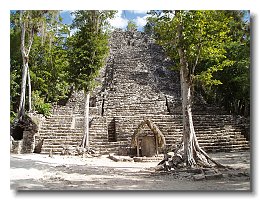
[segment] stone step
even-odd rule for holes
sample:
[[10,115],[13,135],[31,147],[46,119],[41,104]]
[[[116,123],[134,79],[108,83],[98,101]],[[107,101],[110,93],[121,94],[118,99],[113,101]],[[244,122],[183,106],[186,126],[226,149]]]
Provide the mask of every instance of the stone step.
[[[194,115],[194,126],[199,143],[206,148],[210,150],[210,149],[215,151],[216,148],[229,150],[232,146],[237,149],[243,147],[248,148],[248,143],[242,135],[238,127],[236,127],[234,123],[230,121],[233,118],[229,115],[223,115],[219,116],[213,115],[208,115]],[[40,131],[40,136],[45,138],[46,143],[43,146],[43,150],[47,152],[51,148],[58,148],[57,144],[67,144],[74,145],[80,143],[82,136],[82,128],[71,129],[72,115],[54,115],[46,119]],[[121,123],[122,120],[126,122],[131,119],[135,119],[135,122],[131,126],[133,131],[143,119],[142,115],[146,115],[146,118],[150,118],[159,128],[164,134],[166,141],[166,145],[171,145],[182,139],[182,115],[169,115],[165,114],[157,115],[151,114],[149,115],[145,109],[141,110],[133,106],[129,106],[125,108],[131,108],[131,110],[140,113],[136,116],[118,116],[119,122],[115,116],[115,123]],[[117,151],[122,146],[129,146],[129,138],[134,132],[123,135],[117,135],[117,139],[121,141],[121,143],[115,142],[114,144],[107,141],[116,139],[104,131],[104,126],[108,126],[109,120],[94,118],[94,124],[91,125],[90,132],[90,144],[96,148],[103,152],[112,151]],[[82,115],[77,115],[77,122],[82,123],[83,119]],[[148,102],[142,105],[152,105]],[[144,131],[150,131],[147,127]],[[110,109],[118,110],[112,107]]]
[[49,154],[52,149],[52,153],[55,155],[56,153],[56,155],[60,155],[63,149],[62,147],[51,147],[47,148],[42,148],[41,153],[42,154]]
[[74,140],[78,140],[82,138],[83,137],[82,133],[81,135],[73,135],[69,136],[63,135],[62,136],[58,135],[53,135],[49,137],[43,137],[45,142],[50,141],[63,141]]
[[51,143],[44,143],[42,147],[42,151],[44,150],[53,148],[53,149],[57,148],[56,149],[58,148],[62,150],[64,146],[65,147],[77,147],[80,143],[82,141],[73,141],[65,142],[65,141],[62,143],[57,143],[59,142]]
[[225,147],[237,145],[244,146],[248,146],[248,143],[246,142],[236,142],[232,143],[228,142],[218,142],[212,141],[204,142],[204,143],[199,141],[199,143],[202,147],[207,146],[216,146]]
[[[110,145],[101,145],[103,146],[93,147],[92,147],[93,149],[98,151],[103,154],[107,154],[113,152],[118,152],[119,146],[117,145],[112,146]],[[63,149],[62,145],[53,145],[47,146],[47,145],[43,147],[41,153],[44,154],[49,154],[50,150],[52,150],[53,154],[61,154],[61,153]],[[63,144],[63,146],[69,146],[70,148],[74,147],[75,148],[80,144],[73,143],[75,144],[72,143],[68,144]]]
[[235,141],[234,139],[233,141],[222,139],[217,139],[211,138],[213,139],[198,139],[198,142],[201,144],[205,143],[204,144],[214,143],[218,144],[223,143],[233,144],[236,143],[236,144],[240,143],[244,144],[248,144],[248,141],[242,139],[240,140]]
[[42,146],[42,152],[44,151],[48,152],[48,149],[54,148],[52,149],[57,149],[57,148],[62,150],[63,148],[63,147],[67,146],[71,147],[75,147],[79,146],[81,142],[80,141],[78,142],[79,141],[72,142],[74,141],[71,142],[57,143],[58,142],[54,143],[46,143],[46,144]]
[[203,149],[207,151],[208,152],[212,152],[212,151],[214,152],[229,151],[247,150],[251,149],[250,148],[249,146],[241,145],[237,145],[221,146],[211,146],[213,145],[209,146],[205,146],[207,145],[203,146],[201,145]]
[[[75,137],[79,137],[83,135],[83,132],[68,133],[56,132],[54,133],[46,134],[42,134],[38,135],[41,137],[48,138],[66,138]],[[89,135],[91,138],[96,139],[106,139],[108,138],[107,135],[103,134],[97,134],[97,133],[95,134],[90,132]]]
[[62,133],[76,133],[83,132],[83,129],[51,129],[53,130],[47,129],[42,129],[44,130],[40,130],[39,133],[42,134],[57,133],[55,132]]
[[45,126],[41,127],[41,130],[66,130],[64,131],[68,130],[71,130],[71,125],[55,125],[57,126],[53,125],[55,126]]

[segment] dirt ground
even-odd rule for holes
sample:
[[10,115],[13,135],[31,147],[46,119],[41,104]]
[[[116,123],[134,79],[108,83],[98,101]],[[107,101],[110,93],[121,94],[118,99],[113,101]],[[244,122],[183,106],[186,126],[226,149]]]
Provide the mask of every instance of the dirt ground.
[[102,155],[101,157],[85,158],[74,156],[62,156],[54,155],[52,158],[47,155],[35,154],[20,154],[22,155],[11,154],[10,163],[10,177],[11,189],[20,191],[21,190],[170,190],[179,191],[183,190],[204,191],[251,191],[250,176],[250,151],[243,152],[209,154],[218,161],[234,168],[234,170],[222,171],[223,177],[210,180],[192,180],[189,175],[184,173],[178,175],[155,171],[155,167],[159,162],[116,162],[108,158],[108,155]]

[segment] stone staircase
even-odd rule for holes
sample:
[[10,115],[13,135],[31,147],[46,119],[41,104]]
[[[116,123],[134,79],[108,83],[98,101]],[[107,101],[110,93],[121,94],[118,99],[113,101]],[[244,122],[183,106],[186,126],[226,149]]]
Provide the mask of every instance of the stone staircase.
[[[233,151],[244,150],[249,149],[249,145],[245,138],[241,133],[240,128],[234,124],[234,121],[231,115],[193,115],[194,125],[197,137],[200,144],[206,151]],[[148,115],[145,117],[151,119],[155,123],[165,136],[167,147],[171,146],[181,141],[182,137],[182,115]],[[125,146],[129,146],[131,137],[141,121],[143,120],[143,116],[138,117],[136,116],[129,116],[125,117],[121,116],[115,119],[117,136],[118,140],[124,142]],[[144,131],[152,132],[147,127]]]
[[44,140],[42,148],[41,153],[47,153],[51,150],[51,148],[54,153],[59,152],[61,152],[63,148],[64,147],[72,145],[73,146],[77,146],[82,137],[81,127],[80,129],[73,129],[72,126],[72,122],[73,118],[69,115],[64,114],[60,115],[55,115],[55,114],[50,117],[46,119],[42,126],[36,139],[36,141],[40,139],[44,139]]
[[[249,149],[249,143],[241,133],[240,129],[234,122],[231,115],[194,115],[193,118],[197,138],[202,148],[209,152],[228,151],[237,151]],[[114,140],[109,141],[108,132],[108,125],[106,117],[99,117],[93,118],[90,128],[90,146],[98,152],[101,153],[118,153],[123,148],[130,148],[131,141],[131,137],[141,121],[142,121],[144,116],[121,116],[115,117],[114,124],[115,122]],[[83,118],[69,115],[54,115],[46,120],[39,133],[39,138],[44,138],[44,142],[42,148],[42,153],[48,153],[52,149],[53,153],[61,154],[60,153],[64,147],[75,147],[79,145],[82,138],[83,129],[82,128]],[[166,146],[169,147],[180,142],[182,137],[182,115],[146,115],[146,117],[152,120],[157,125],[164,135],[166,140]],[[150,132],[149,128],[145,127],[144,132]]]
[[[165,136],[167,146],[173,145],[179,142],[182,136],[182,118],[181,107],[179,74],[168,69],[168,67],[174,65],[164,55],[162,49],[158,46],[148,37],[142,33],[138,32],[125,32],[115,31],[112,36],[110,43],[111,51],[106,66],[101,72],[99,79],[100,85],[93,93],[91,98],[90,117],[90,146],[100,153],[119,153],[124,149],[130,149],[131,137],[141,121],[146,117],[153,121],[159,128]],[[206,151],[236,151],[249,149],[249,143],[241,133],[241,129],[235,122],[231,115],[227,115],[222,109],[212,105],[208,105],[200,99],[195,102],[193,112],[194,125],[197,137],[200,144]],[[44,137],[44,141],[41,153],[48,153],[52,148],[53,154],[59,154],[64,146],[75,147],[80,144],[83,133],[83,117],[84,95],[81,91],[77,93],[73,93],[66,106],[58,106],[54,108],[52,116],[46,119],[41,128],[36,140]],[[143,131],[150,133],[148,128]]]

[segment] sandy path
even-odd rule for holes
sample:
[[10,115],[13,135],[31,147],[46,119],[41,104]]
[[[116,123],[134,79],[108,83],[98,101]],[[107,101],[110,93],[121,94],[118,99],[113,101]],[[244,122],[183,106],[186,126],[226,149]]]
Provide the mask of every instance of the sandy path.
[[[217,180],[192,181],[182,177],[178,178],[171,175],[164,175],[156,173],[153,167],[157,165],[157,162],[148,162],[144,163],[134,162],[115,162],[111,160],[105,155],[98,158],[86,158],[63,156],[55,156],[51,159],[48,155],[34,154],[28,154],[24,155],[11,155],[10,175],[11,183],[11,189],[20,190],[215,190],[250,190],[250,180],[248,176],[230,176]],[[237,153],[219,153],[211,155],[223,163],[240,169],[240,171],[250,173],[250,156],[249,152],[241,152]]]

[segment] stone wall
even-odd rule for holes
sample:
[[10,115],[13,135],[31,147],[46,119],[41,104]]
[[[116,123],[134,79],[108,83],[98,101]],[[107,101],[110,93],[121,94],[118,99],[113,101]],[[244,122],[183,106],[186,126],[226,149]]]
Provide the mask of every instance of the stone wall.
[[38,130],[40,130],[44,121],[45,121],[45,117],[42,115],[34,113],[29,113],[24,125],[23,124],[24,127],[23,136],[21,140],[14,140],[13,138],[11,139],[10,152],[15,154],[26,153],[30,153],[34,152],[34,149],[37,142],[36,139],[39,133]]

